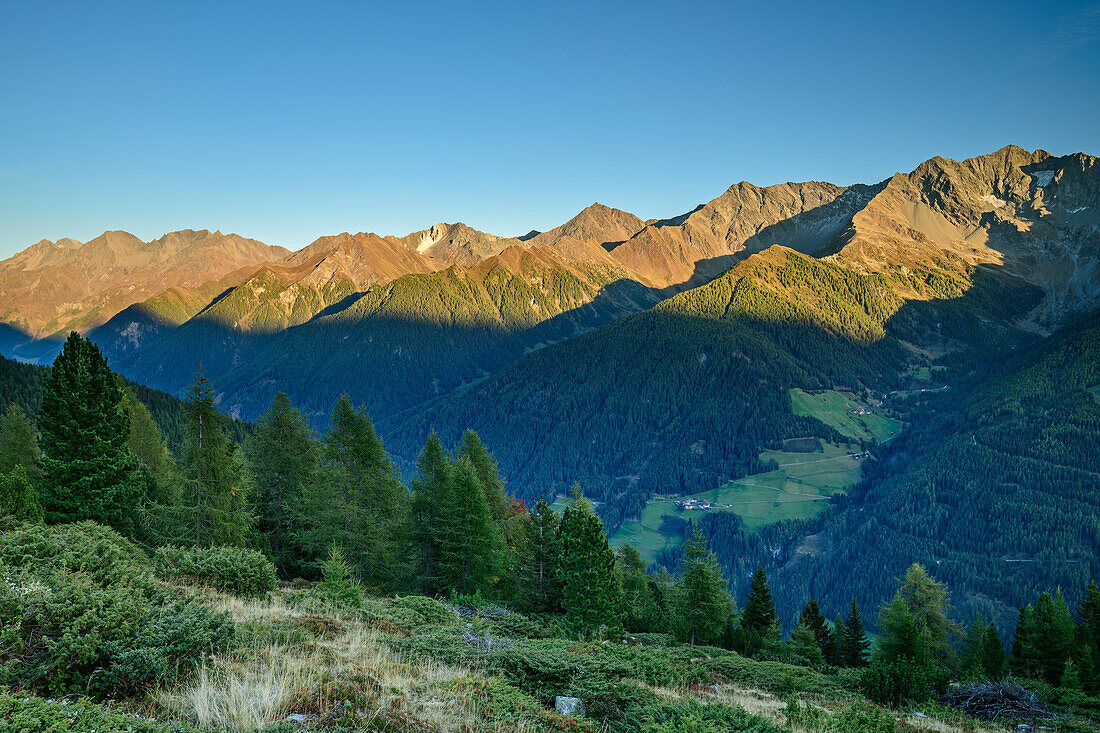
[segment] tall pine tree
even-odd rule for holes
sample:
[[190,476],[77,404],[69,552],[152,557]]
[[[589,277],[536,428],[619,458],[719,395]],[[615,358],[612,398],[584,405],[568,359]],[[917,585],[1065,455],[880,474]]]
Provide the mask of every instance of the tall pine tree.
[[749,631],[765,636],[778,634],[778,619],[772,595],[768,586],[768,578],[765,570],[761,564],[751,577],[750,586],[741,620],[742,627]]
[[604,629],[614,632],[620,628],[622,616],[622,591],[614,554],[607,542],[602,523],[582,494],[578,485],[574,485],[574,499],[564,512],[559,529],[561,556],[559,570],[562,586],[562,607],[568,621],[582,635],[597,633]]
[[137,475],[137,463],[129,448],[130,425],[116,378],[96,345],[72,331],[44,382],[38,422],[43,474],[39,482],[40,498],[47,522],[69,522],[90,519],[126,533],[133,531],[133,517],[141,490]]
[[36,430],[20,406],[13,402],[9,404],[7,409],[0,418],[0,473],[9,473],[17,466],[21,466],[29,480],[36,484],[41,478],[40,458]]
[[415,474],[410,484],[412,493],[409,531],[415,587],[421,592],[430,595],[436,595],[441,589],[440,546],[442,508],[449,503],[453,479],[453,462],[444,450],[434,430],[429,436],[417,461]]
[[165,527],[170,539],[202,548],[226,545],[247,546],[251,541],[254,528],[254,517],[244,476],[245,470],[239,455],[227,434],[224,415],[217,409],[213,385],[200,370],[189,388],[186,399],[188,422],[174,503],[168,509]]
[[527,592],[526,603],[531,610],[545,612],[560,611],[561,597],[561,587],[558,572],[561,556],[558,533],[560,518],[547,501],[541,496],[530,511],[526,529],[524,572]]
[[732,602],[716,556],[707,546],[706,541],[700,529],[696,526],[692,535],[687,541],[682,562],[682,569],[675,592],[676,623],[693,648],[697,640],[706,643],[713,643],[721,636],[729,620],[732,609]]
[[810,629],[820,649],[823,660],[833,663],[836,653],[834,636],[821,612],[819,604],[816,598],[811,598],[804,607],[800,615],[799,623]]
[[365,409],[355,409],[345,395],[335,405],[329,429],[324,436],[322,448],[323,464],[314,486],[307,493],[300,514],[304,528],[301,537],[303,545],[314,557],[335,542],[341,547],[358,578],[368,585],[380,588],[394,587],[404,575],[404,561],[401,555],[407,510],[407,495]]
[[848,615],[843,624],[843,639],[838,656],[844,666],[853,667],[861,667],[866,666],[868,652],[870,648],[870,642],[867,637],[861,616],[861,612],[857,603],[853,598]]
[[315,479],[318,457],[318,446],[303,415],[291,405],[285,393],[279,391],[270,407],[258,421],[255,432],[248,442],[246,454],[257,494],[259,528],[266,541],[276,568],[285,576],[301,573],[304,568],[302,554],[295,541],[297,533],[296,512],[307,487]]
[[499,580],[504,561],[505,548],[498,526],[493,519],[476,469],[468,458],[462,457],[455,462],[451,476],[451,487],[447,500],[440,508],[438,543],[438,566],[441,589],[462,594],[491,594]]

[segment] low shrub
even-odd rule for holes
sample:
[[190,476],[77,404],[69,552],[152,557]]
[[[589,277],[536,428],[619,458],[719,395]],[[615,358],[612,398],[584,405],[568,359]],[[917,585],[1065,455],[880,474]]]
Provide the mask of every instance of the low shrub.
[[905,659],[901,659],[890,663],[877,661],[861,673],[861,686],[864,693],[872,701],[880,704],[898,707],[904,702],[921,702],[943,694],[947,687],[949,680],[947,672],[938,666],[922,665]]
[[75,699],[47,700],[31,695],[9,693],[0,691],[0,722],[5,730],[14,733],[162,733],[185,733],[190,729],[180,724],[169,725],[145,718],[114,711],[85,699]]
[[758,688],[784,697],[789,693],[818,692],[824,694],[833,694],[841,691],[837,680],[807,667],[786,664],[781,662],[755,660],[733,654],[715,657],[705,662],[707,669],[712,673],[733,682]]
[[456,624],[458,620],[457,615],[445,604],[435,599],[429,597],[412,595],[394,599],[388,606],[397,609],[405,609],[413,611],[423,618],[423,623],[434,625],[441,625]]
[[260,552],[234,547],[223,547],[199,549],[176,546],[168,546],[156,549],[155,560],[157,575],[168,580],[206,584],[222,591],[246,595],[258,595],[274,589],[276,582],[275,568],[272,562]]
[[147,559],[135,545],[111,530],[87,523],[73,525],[23,527],[0,536],[0,683],[58,694],[73,691],[98,697],[127,694],[173,678],[197,665],[207,653],[228,647],[233,641],[233,625],[226,615],[215,613],[194,601],[182,598],[152,580]]

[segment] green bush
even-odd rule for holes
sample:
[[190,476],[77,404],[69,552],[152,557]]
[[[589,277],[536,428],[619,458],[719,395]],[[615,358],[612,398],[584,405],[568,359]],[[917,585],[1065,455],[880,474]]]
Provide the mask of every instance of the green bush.
[[424,619],[423,623],[434,625],[445,625],[457,623],[457,615],[443,603],[435,599],[424,596],[406,596],[392,600],[389,606],[396,609],[406,609],[416,612]]
[[56,694],[74,691],[98,697],[128,693],[168,680],[198,664],[207,653],[230,646],[234,629],[227,617],[181,597],[152,580],[145,557],[134,545],[111,530],[88,523],[73,525],[23,527],[0,535],[0,684],[15,685]]
[[37,524],[18,524],[0,535],[0,563],[16,568],[46,565],[61,570],[84,573],[97,585],[105,586],[123,580],[131,580],[137,576],[148,576],[152,569],[148,558],[140,548],[113,530],[90,521],[56,525],[47,527]]
[[753,686],[772,693],[785,696],[789,693],[816,692],[824,694],[834,694],[840,691],[838,680],[807,667],[786,664],[781,662],[757,660],[731,654],[717,657],[706,662],[707,669],[712,673],[736,683]]
[[861,678],[861,688],[869,699],[876,703],[897,707],[904,702],[923,702],[936,695],[942,695],[950,681],[946,671],[936,666],[922,665],[906,659],[900,659],[894,662],[877,661],[863,671]]
[[168,725],[144,718],[113,711],[85,699],[71,700],[66,699],[50,701],[30,695],[9,693],[0,691],[0,721],[4,730],[14,733],[184,733],[189,729],[181,725]]
[[275,568],[272,562],[260,552],[234,547],[221,547],[205,549],[198,549],[175,546],[169,546],[156,549],[155,558],[157,575],[165,579],[206,584],[222,591],[246,595],[258,595],[274,589],[276,582]]

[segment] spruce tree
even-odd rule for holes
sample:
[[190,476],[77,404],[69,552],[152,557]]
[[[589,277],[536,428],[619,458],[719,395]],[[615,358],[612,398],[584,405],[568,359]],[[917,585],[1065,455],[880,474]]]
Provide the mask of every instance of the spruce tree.
[[291,405],[285,393],[279,392],[257,424],[255,432],[248,443],[246,452],[252,477],[257,491],[259,528],[267,543],[271,557],[278,571],[285,576],[302,572],[304,565],[301,551],[296,544],[297,535],[296,513],[307,487],[315,479],[318,457],[318,446],[303,415]]
[[468,458],[462,457],[454,463],[451,478],[451,487],[446,501],[439,509],[439,531],[437,536],[438,558],[437,564],[441,590],[467,594],[479,593],[489,595],[499,580],[504,557],[504,545],[497,524],[493,521],[484,491],[475,468]]
[[415,474],[410,484],[411,496],[409,536],[411,544],[415,588],[429,596],[440,592],[440,572],[439,563],[442,508],[449,502],[453,480],[453,462],[444,450],[434,430],[429,436],[417,461]]
[[547,501],[541,496],[530,511],[526,529],[524,570],[527,592],[526,601],[529,608],[535,611],[550,612],[560,611],[561,589],[558,572],[561,556],[558,534],[560,518]]
[[719,638],[725,629],[731,613],[732,601],[727,589],[728,584],[723,576],[716,555],[709,549],[700,528],[695,527],[692,535],[686,542],[682,562],[682,570],[674,592],[676,625],[680,629],[682,637],[687,639],[693,648],[697,640],[706,643],[713,643]]
[[41,479],[40,456],[35,428],[19,405],[13,402],[9,404],[7,409],[0,418],[0,474],[10,474],[16,466],[21,466],[32,485]]
[[870,645],[862,622],[860,609],[857,603],[853,598],[848,615],[844,622],[844,633],[841,657],[844,665],[850,667],[864,667],[867,663],[867,656]]
[[186,542],[199,549],[224,545],[248,546],[254,529],[254,517],[249,500],[243,463],[226,431],[225,417],[216,407],[213,385],[200,370],[189,388],[185,400],[188,416],[179,480],[174,503],[167,511],[169,531],[175,535],[174,540]]
[[578,485],[574,485],[574,500],[563,514],[559,531],[561,554],[559,569],[562,587],[562,607],[568,621],[581,635],[597,633],[604,627],[612,632],[621,628],[622,592],[614,555],[609,545],[601,522],[581,493]]
[[1078,613],[1078,634],[1082,643],[1086,644],[1091,648],[1093,656],[1097,659],[1100,652],[1100,587],[1094,579],[1089,585],[1085,595],[1079,606]]
[[1005,662],[1004,645],[994,624],[989,624],[984,631],[977,657],[978,665],[988,679],[993,680],[999,680],[1004,676]]
[[7,473],[0,473],[0,516],[9,516],[21,521],[39,523],[43,518],[43,514],[38,498],[37,493],[28,478],[24,469],[21,465],[16,465]]
[[835,655],[835,640],[833,634],[820,610],[817,598],[811,598],[804,607],[800,615],[799,622],[811,630],[821,651],[823,660],[831,662]]
[[1029,605],[1020,606],[1009,659],[1009,668],[1014,676],[1036,678],[1041,677],[1043,672],[1042,663],[1037,648],[1034,609]]
[[846,632],[844,620],[839,612],[833,622],[832,633],[834,641],[832,648],[832,657],[826,660],[828,663],[839,666],[847,666],[847,660],[845,654],[845,636]]
[[116,379],[96,345],[72,331],[44,382],[41,406],[37,422],[40,436],[42,475],[39,484],[40,499],[47,523],[70,522],[90,519],[128,534],[132,531],[134,513],[141,490],[137,477],[137,464],[128,446],[130,424]]
[[760,564],[752,576],[741,621],[741,625],[747,630],[765,636],[775,633],[778,629],[778,620],[773,598],[768,585],[768,578],[764,567]]

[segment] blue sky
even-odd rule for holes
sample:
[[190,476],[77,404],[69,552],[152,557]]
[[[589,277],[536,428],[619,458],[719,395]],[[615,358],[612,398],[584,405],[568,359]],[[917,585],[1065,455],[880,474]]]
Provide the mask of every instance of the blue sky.
[[399,234],[456,219],[504,236],[553,227],[596,200],[650,218],[680,214],[743,179],[762,185],[790,180],[874,182],[938,154],[958,158],[989,152],[1009,143],[1052,151],[1100,153],[1100,3],[606,3],[558,1],[542,3],[99,3],[3,2],[0,18],[0,258],[43,238],[90,239],[106,229],[125,229],[147,239],[178,228],[222,229],[297,249],[323,234],[361,230]]

